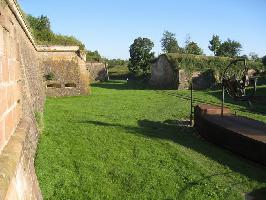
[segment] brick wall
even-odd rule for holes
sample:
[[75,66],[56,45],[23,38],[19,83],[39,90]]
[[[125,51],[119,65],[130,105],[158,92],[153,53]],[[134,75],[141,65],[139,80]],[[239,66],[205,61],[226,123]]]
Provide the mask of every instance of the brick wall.
[[21,118],[21,98],[20,69],[20,65],[18,53],[18,47],[14,30],[12,19],[7,19],[8,13],[6,10],[2,10],[0,17],[0,24],[1,22],[0,31],[0,92],[1,96],[0,101],[0,152],[8,141],[15,130]]
[[23,20],[15,2],[12,0],[1,0],[0,3],[0,199],[12,200],[29,199],[42,199],[37,179],[34,168],[34,160],[37,144],[39,132],[36,126],[35,115],[36,112],[42,112],[45,99],[45,90],[43,78],[43,70],[40,66],[38,60],[38,53],[37,48]]
[[[57,77],[64,84],[67,82],[77,84],[76,88],[69,87],[67,91],[76,91],[76,94],[88,94],[89,90],[89,76],[86,70],[85,62],[82,55],[79,53],[78,48],[69,52],[72,47],[57,47],[56,54],[54,47],[41,47],[36,45],[32,36],[19,10],[15,0],[0,0],[0,200],[20,200],[25,199],[34,200],[42,198],[34,167],[34,161],[39,135],[35,114],[39,112],[43,112],[46,88],[46,81],[44,77],[47,69],[56,69]],[[62,59],[57,58],[63,55]],[[67,95],[73,95],[72,92]]]

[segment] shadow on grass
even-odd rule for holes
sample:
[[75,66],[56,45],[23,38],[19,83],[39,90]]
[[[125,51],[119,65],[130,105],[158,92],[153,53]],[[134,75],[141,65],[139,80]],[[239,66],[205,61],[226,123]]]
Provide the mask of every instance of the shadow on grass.
[[[236,172],[244,175],[248,177],[252,180],[255,180],[261,182],[266,182],[266,178],[265,167],[262,166],[238,156],[228,151],[221,149],[210,143],[202,139],[196,132],[194,128],[187,126],[188,122],[168,120],[164,122],[159,122],[147,120],[138,120],[138,127],[134,126],[129,126],[120,124],[103,122],[97,121],[79,121],[78,123],[90,124],[98,126],[111,127],[115,127],[123,129],[127,132],[131,134],[136,134],[145,137],[164,140],[169,140],[174,142],[185,147],[195,150],[195,151],[208,157],[213,160],[214,160],[223,165],[228,166],[232,170]],[[201,184],[199,183],[203,180],[199,180],[198,183],[188,183],[187,187],[192,187],[196,184]],[[207,179],[220,174],[210,174],[210,177],[203,177],[203,179]],[[233,184],[239,184],[238,182]],[[184,187],[183,190],[187,190]]]
[[[252,109],[247,102],[242,102],[236,101],[231,98],[227,96],[225,98],[225,102],[227,106],[232,105],[236,106],[238,107],[234,109],[237,109],[239,111],[252,113],[255,114],[261,114],[266,115],[266,107],[265,105],[253,103]],[[218,106],[221,106],[221,98],[222,94],[221,90],[212,90],[214,91],[209,90],[205,92],[208,93],[206,94],[213,96],[217,99],[216,101],[206,98],[195,97],[196,95],[193,96],[194,105],[199,104],[210,104]],[[184,94],[176,92],[174,93],[170,91],[160,90],[157,91],[157,93],[170,96],[179,98],[190,101],[191,99],[191,97],[189,93]],[[266,95],[266,90],[265,93]]]
[[[265,115],[266,113],[266,105],[265,105],[258,103],[252,102],[252,106],[251,108],[248,102],[243,102],[235,101],[234,99],[227,97],[225,98],[225,102],[231,104],[241,106],[242,108],[237,109],[243,112],[249,112],[255,114],[261,114]],[[207,94],[209,94],[219,99],[221,99],[222,94],[221,90],[216,90],[218,91],[212,91]],[[265,89],[260,88],[258,94],[261,94],[263,90],[265,93],[266,95],[266,88]],[[255,97],[256,99],[256,96]]]
[[[156,88],[149,85],[147,81],[149,80],[128,80],[130,81],[122,80],[111,80],[107,82],[97,83],[92,84],[91,86],[98,88],[110,89],[115,90],[162,90],[157,88]],[[168,89],[171,90],[173,89]]]

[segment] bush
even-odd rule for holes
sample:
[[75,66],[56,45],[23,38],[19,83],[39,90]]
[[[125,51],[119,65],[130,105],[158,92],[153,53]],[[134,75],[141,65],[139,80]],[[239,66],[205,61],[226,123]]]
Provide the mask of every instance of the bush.
[[44,77],[46,80],[47,81],[51,81],[55,79],[55,74],[52,72],[47,73],[49,74],[44,75]]
[[94,62],[101,62],[103,60],[101,56],[98,51],[87,51],[86,58],[87,61]]
[[[175,70],[179,69],[183,69],[188,72],[197,71],[203,71],[212,70],[217,73],[215,74],[221,75],[226,67],[229,65],[232,60],[231,58],[225,57],[204,56],[187,54],[166,54],[173,67]],[[253,69],[257,71],[265,71],[266,68],[261,62],[247,61],[248,67]],[[239,62],[237,66],[242,66]]]

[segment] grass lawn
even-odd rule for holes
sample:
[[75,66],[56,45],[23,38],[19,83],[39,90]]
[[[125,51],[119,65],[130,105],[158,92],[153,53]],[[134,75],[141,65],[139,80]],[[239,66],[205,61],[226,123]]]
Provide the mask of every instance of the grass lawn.
[[[194,128],[178,126],[173,121],[188,119],[189,111],[189,91],[146,90],[133,83],[127,84],[121,81],[110,81],[112,82],[94,84],[92,89],[93,94],[89,96],[57,98],[48,98],[46,103],[45,118],[45,128],[41,136],[35,165],[44,199],[124,199],[169,199],[200,199],[204,200],[223,199],[227,200],[236,199],[243,199],[243,193],[266,187],[266,173],[265,168],[222,149],[205,141],[198,136]],[[252,112],[246,112],[245,105],[227,104],[240,114],[249,116],[266,122],[265,106],[258,107]],[[210,103],[219,103],[218,92],[195,92],[197,102],[206,101]]]

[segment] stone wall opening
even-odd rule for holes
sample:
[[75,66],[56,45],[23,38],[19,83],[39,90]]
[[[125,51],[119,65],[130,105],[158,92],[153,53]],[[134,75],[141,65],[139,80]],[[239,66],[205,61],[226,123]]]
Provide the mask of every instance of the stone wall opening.
[[62,88],[61,84],[57,83],[50,83],[52,84],[47,84],[47,88]]
[[65,88],[76,88],[78,86],[74,83],[67,83],[66,85],[65,83]]

